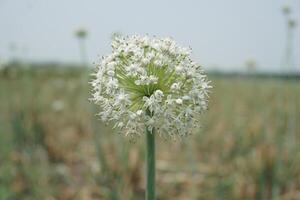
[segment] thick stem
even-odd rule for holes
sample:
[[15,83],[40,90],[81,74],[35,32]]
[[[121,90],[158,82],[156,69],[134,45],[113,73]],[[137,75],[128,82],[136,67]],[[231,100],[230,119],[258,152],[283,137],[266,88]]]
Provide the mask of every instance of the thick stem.
[[146,190],[145,199],[148,200],[155,200],[155,136],[154,129],[151,130],[153,131],[149,131],[147,128],[146,131],[146,140],[147,144],[146,157],[146,166]]

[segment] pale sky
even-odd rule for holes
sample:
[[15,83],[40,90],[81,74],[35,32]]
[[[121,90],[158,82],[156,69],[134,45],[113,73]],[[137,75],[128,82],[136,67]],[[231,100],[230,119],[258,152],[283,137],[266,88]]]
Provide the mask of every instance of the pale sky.
[[[300,0],[171,0],[153,0],[149,1],[143,0],[105,0],[0,0],[0,59],[8,59],[13,56],[9,48],[10,44],[14,43],[19,49],[16,53],[18,57],[34,61],[52,61],[79,62],[79,54],[78,43],[74,35],[74,30],[78,27],[85,26],[89,33],[86,43],[90,63],[97,60],[97,55],[104,55],[110,53],[110,36],[112,32],[118,31],[124,34],[147,34],[161,37],[170,36],[184,46],[191,46],[193,50],[193,57],[207,69],[217,68],[221,69],[240,70],[245,68],[245,59],[255,59],[260,69],[265,70],[278,70],[282,61],[286,39],[286,23],[280,8],[285,4],[290,4],[292,9],[291,17],[300,22]],[[300,28],[296,27],[294,31],[294,61],[296,68],[300,72]]]

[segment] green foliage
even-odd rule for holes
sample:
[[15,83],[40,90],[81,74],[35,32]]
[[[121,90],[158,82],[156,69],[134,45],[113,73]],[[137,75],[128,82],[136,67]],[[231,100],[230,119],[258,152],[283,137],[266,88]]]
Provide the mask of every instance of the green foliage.
[[[0,82],[0,199],[8,200],[15,199],[143,199],[144,195],[144,164],[144,142],[143,138],[133,143],[113,133],[110,128],[94,118],[95,108],[90,109],[87,78],[89,73],[86,69],[74,68],[44,67],[46,68],[12,68],[1,75]],[[203,199],[207,200],[222,199],[294,199],[299,192],[300,180],[299,146],[300,92],[299,82],[295,80],[236,78],[238,77],[225,78],[212,76],[214,87],[211,93],[209,111],[202,118],[202,130],[195,130],[196,134],[179,142],[161,141],[157,142],[157,195],[159,199]],[[58,109],[54,103],[58,101],[62,103]]]

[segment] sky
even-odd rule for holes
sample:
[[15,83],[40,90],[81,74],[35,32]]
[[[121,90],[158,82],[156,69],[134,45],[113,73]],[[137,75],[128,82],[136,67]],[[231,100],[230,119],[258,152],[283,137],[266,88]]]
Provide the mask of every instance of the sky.
[[[193,58],[207,69],[236,70],[245,70],[245,60],[256,60],[258,70],[276,71],[281,69],[286,42],[286,22],[281,9],[283,5],[289,4],[292,10],[291,17],[300,22],[300,0],[176,0],[122,0],[84,0],[0,0],[0,59],[8,59],[14,56],[29,61],[40,61],[79,62],[79,55],[78,42],[73,32],[79,27],[85,27],[88,31],[88,36],[86,40],[89,62],[91,63],[98,60],[99,56],[110,54],[110,37],[113,32],[120,32],[125,35],[138,34],[147,34],[159,37],[170,36],[183,46],[190,46],[193,50]],[[300,28],[296,27],[294,31],[294,42],[293,55],[295,68],[300,72],[300,42]],[[10,48],[13,43],[16,47],[14,53]]]

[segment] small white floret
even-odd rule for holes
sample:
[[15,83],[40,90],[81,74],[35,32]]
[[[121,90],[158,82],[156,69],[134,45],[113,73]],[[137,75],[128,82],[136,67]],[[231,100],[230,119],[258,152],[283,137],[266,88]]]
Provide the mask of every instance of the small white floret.
[[178,98],[177,100],[176,98],[176,103],[178,104],[182,104],[183,103],[182,99]]

